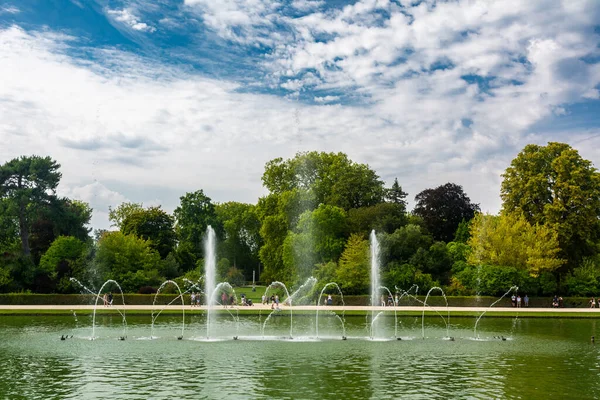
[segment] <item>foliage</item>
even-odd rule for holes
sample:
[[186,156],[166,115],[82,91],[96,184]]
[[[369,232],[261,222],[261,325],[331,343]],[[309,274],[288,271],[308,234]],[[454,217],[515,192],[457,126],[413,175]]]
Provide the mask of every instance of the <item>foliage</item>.
[[470,254],[468,259],[471,264],[476,265],[481,263],[508,266],[526,270],[531,276],[536,277],[543,271],[553,271],[562,265],[564,261],[558,257],[559,249],[557,233],[548,226],[537,225],[531,226],[526,219],[516,214],[507,214],[496,216],[477,214],[471,225],[471,238],[468,243],[473,250]]
[[527,272],[519,268],[510,266],[488,265],[484,264],[479,266],[470,266],[455,275],[456,281],[453,281],[453,287],[459,286],[465,289],[468,293],[485,295],[500,296],[508,291],[509,288],[515,285],[522,287],[529,278]]
[[[222,230],[216,212],[215,207],[210,198],[200,189],[194,192],[187,193],[180,198],[180,204],[174,211],[176,222],[175,228],[181,244],[185,244],[184,249],[190,253],[183,258],[180,253],[180,261],[190,259],[197,260],[203,257],[203,240],[208,226],[212,226],[218,237],[222,237]],[[193,265],[182,264],[185,270],[193,268]]]
[[337,281],[344,293],[351,294],[368,293],[370,279],[369,246],[369,242],[359,235],[353,234],[348,240],[345,248],[339,260],[339,267],[337,273]]
[[454,241],[456,242],[467,243],[470,238],[470,221],[466,221],[464,218],[459,224],[456,230],[454,237]]
[[224,231],[224,239],[221,244],[219,253],[230,258],[233,262],[233,266],[240,269],[246,278],[250,279],[254,270],[258,269],[259,261],[258,251],[262,244],[262,239],[260,235],[260,222],[255,205],[236,202],[228,202],[215,205],[215,211]]
[[405,206],[397,203],[381,203],[371,206],[352,209],[348,210],[348,224],[350,233],[359,233],[367,238],[372,229],[378,232],[392,233],[397,229],[407,225],[407,218]]
[[118,231],[108,233],[102,237],[98,244],[98,249],[96,255],[96,260],[102,270],[106,271],[105,279],[113,279],[119,282],[124,291],[133,292],[137,292],[139,287],[149,285],[160,283],[162,279],[158,272],[160,265],[160,257],[158,253],[150,247],[149,242],[133,235],[126,235]]
[[273,194],[281,194],[288,191],[297,190],[310,191],[314,196],[314,204],[326,204],[336,206],[346,210],[373,205],[382,202],[384,195],[383,183],[376,174],[368,165],[355,163],[348,158],[344,153],[313,152],[299,153],[293,158],[285,161],[281,158],[273,159],[266,164],[262,180],[265,187]]
[[564,285],[570,294],[578,296],[597,296],[600,291],[600,260],[596,257],[588,257],[583,259],[583,260],[579,267],[574,268],[572,272],[565,277]]
[[109,205],[109,214],[108,218],[111,223],[111,227],[115,227],[120,229],[123,221],[131,214],[143,210],[143,205],[140,203],[123,202],[118,207],[114,209]]
[[395,178],[391,188],[385,190],[385,200],[393,204],[399,205],[406,209],[407,202],[405,200],[409,193],[404,192],[398,182],[398,178]]
[[545,146],[528,144],[512,162],[503,175],[501,190],[504,213],[516,213],[522,215],[530,224],[549,225],[558,232],[558,238],[562,252],[562,257],[566,258],[570,267],[575,267],[584,256],[593,254],[595,250],[594,246],[600,236],[598,228],[598,218],[600,214],[600,175],[588,160],[583,159],[576,150],[564,143],[550,142]]
[[70,236],[59,236],[52,244],[41,258],[39,266],[39,270],[47,274],[53,283],[53,287],[61,293],[71,293],[75,288],[70,280],[71,277],[81,280],[83,279],[85,264],[85,257],[87,253],[86,244],[77,238]]
[[28,257],[31,251],[29,243],[30,226],[32,215],[38,205],[46,204],[53,198],[62,174],[58,170],[61,166],[49,157],[31,156],[23,156],[11,160],[0,166],[0,199],[7,200],[5,204],[7,214],[15,217],[19,222],[19,230],[23,254]]
[[159,253],[162,259],[166,258],[174,248],[176,243],[176,236],[173,228],[174,220],[172,216],[167,213],[159,207],[150,207],[146,209],[140,209],[130,212],[121,222],[120,231],[126,235],[133,234],[145,240],[149,241],[150,246]]
[[426,227],[435,240],[447,242],[452,241],[455,233],[461,221],[472,219],[476,211],[479,211],[479,205],[471,203],[470,199],[463,190],[462,186],[452,183],[448,183],[433,189],[427,189],[419,193],[415,198],[416,204],[413,213],[423,218]]
[[411,258],[420,248],[427,249],[433,244],[432,238],[424,229],[416,225],[410,224],[398,229],[393,234],[381,234],[380,239],[382,259],[390,261],[393,260],[401,264],[409,262]]
[[242,271],[235,267],[231,267],[227,272],[225,276],[225,281],[229,282],[231,285],[236,286],[241,286],[245,284],[244,276],[242,272]]

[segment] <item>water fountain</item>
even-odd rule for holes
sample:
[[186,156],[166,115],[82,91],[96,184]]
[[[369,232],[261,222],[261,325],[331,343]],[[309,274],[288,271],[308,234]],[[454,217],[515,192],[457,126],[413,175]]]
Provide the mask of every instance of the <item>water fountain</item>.
[[518,290],[518,286],[513,286],[497,300],[490,305],[487,309],[480,314],[476,321],[474,328],[474,337],[475,339],[479,339],[479,337],[477,333],[477,330],[478,324],[481,319],[493,306],[499,302],[505,297],[512,291],[514,290],[515,292]]
[[302,304],[301,300],[306,298],[310,293],[312,289],[315,285],[317,283],[317,279],[311,276],[301,285],[287,298],[285,299],[284,304],[292,305],[292,301],[295,305]]
[[70,278],[70,281],[78,284],[85,290],[91,294],[95,296],[95,302],[93,311],[92,326],[92,334],[90,339],[93,340],[95,339],[95,326],[97,307],[98,302],[101,298],[103,290],[107,284],[112,283],[116,285],[121,295],[122,300],[123,310],[116,309],[119,314],[121,315],[123,323],[123,334],[118,338],[121,340],[125,340],[126,336],[126,332],[127,324],[125,314],[125,304],[124,295],[122,290],[119,284],[114,280],[110,279],[104,282],[97,294],[88,288],[76,279],[74,278]]
[[[278,281],[273,282],[266,288],[264,296],[267,297],[269,289],[273,288],[278,286],[284,290],[286,294],[286,298],[285,303],[289,298],[290,314],[290,329],[289,338],[292,339],[293,337],[293,320],[292,303],[289,292],[285,284]],[[269,315],[265,320],[262,326],[261,334],[264,339],[264,334],[265,328],[268,322],[275,313],[281,311],[278,307],[273,309]]]
[[375,307],[377,303],[378,291],[380,285],[379,281],[380,281],[379,273],[380,269],[379,267],[380,257],[380,248],[378,240],[376,236],[375,230],[372,230],[370,236],[370,245],[371,281],[371,323],[370,336],[372,340],[376,336],[376,332],[373,331],[374,327],[373,322],[375,318]]
[[204,244],[205,276],[205,288],[207,308],[206,329],[206,334],[207,340],[210,336],[210,324],[215,322],[213,316],[214,296],[214,292],[216,284],[216,235],[214,230],[210,224],[207,228]]
[[[397,319],[397,312],[396,307],[393,307],[394,317],[394,338],[398,339],[397,324],[398,324]],[[370,330],[372,333],[375,329],[375,324],[378,319],[385,311],[381,311],[373,318],[372,316]],[[387,292],[389,297],[392,297],[391,291],[386,287],[384,286],[380,286],[377,288],[379,293],[379,291],[385,291]],[[371,339],[376,338],[372,334]]]
[[316,329],[316,337],[319,338],[319,312],[321,305],[321,300],[324,293],[327,288],[333,285],[337,290],[340,296],[341,301],[342,305],[342,316],[340,317],[336,312],[330,311],[335,317],[337,317],[341,324],[342,328],[342,339],[346,339],[345,323],[345,319],[344,317],[345,311],[344,309],[345,305],[342,292],[338,284],[334,282],[330,282],[325,285],[321,291],[317,302],[316,319],[315,325]]
[[436,290],[440,291],[444,299],[446,304],[447,314],[447,320],[442,315],[438,313],[444,322],[446,326],[446,337],[450,339],[449,332],[449,328],[450,312],[448,306],[448,302],[444,292],[440,287],[432,287],[428,292],[425,299],[423,303],[422,320],[422,338],[425,339],[425,331],[424,324],[425,310],[428,305],[427,301],[432,291]]
[[[151,319],[151,332],[150,339],[154,338],[154,327],[156,319],[162,313],[165,308],[173,303],[178,299],[181,299],[182,309],[182,319],[181,334],[178,338],[179,340],[183,339],[184,332],[185,326],[185,302],[183,296],[186,292],[182,293],[181,289],[177,283],[171,280],[167,280],[161,284],[156,293],[153,300],[153,303]],[[157,298],[161,291],[168,283],[175,286],[179,293],[179,296],[175,297],[174,299],[161,309],[160,309],[155,316],[155,307]]]

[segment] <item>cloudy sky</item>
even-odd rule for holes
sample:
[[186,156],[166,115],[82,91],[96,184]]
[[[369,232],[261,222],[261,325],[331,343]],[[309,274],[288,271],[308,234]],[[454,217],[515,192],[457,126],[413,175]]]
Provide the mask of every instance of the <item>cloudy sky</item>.
[[265,162],[276,157],[291,157],[300,150],[344,151],[356,162],[367,163],[390,185],[396,176],[412,200],[419,191],[449,182],[459,183],[483,211],[498,212],[501,174],[526,143],[567,142],[600,167],[600,0],[415,1],[411,0],[0,0],[0,164],[24,154],[50,155],[62,165],[60,194],[88,201],[94,209],[93,228],[108,228],[107,208],[129,200],[173,210],[184,193],[202,188],[214,201],[256,202],[265,192],[260,180]]

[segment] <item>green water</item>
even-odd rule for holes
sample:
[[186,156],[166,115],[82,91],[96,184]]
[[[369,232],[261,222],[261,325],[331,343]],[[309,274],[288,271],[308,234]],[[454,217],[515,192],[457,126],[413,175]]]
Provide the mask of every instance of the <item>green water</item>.
[[[520,319],[483,318],[479,330],[482,340],[472,340],[474,318],[452,318],[450,332],[455,341],[444,340],[445,328],[440,318],[426,319],[426,339],[421,339],[421,318],[399,318],[398,333],[404,340],[373,341],[366,339],[365,317],[346,318],[348,341],[340,340],[341,328],[337,319],[323,315],[319,325],[321,336],[328,337],[315,340],[314,317],[294,317],[294,340],[273,340],[289,335],[289,318],[281,314],[269,320],[262,338],[260,327],[266,318],[242,317],[238,326],[224,316],[213,331],[221,340],[205,341],[206,328],[203,315],[187,315],[184,341],[176,340],[181,331],[181,316],[161,316],[154,331],[155,339],[150,340],[150,317],[128,317],[126,341],[117,340],[123,331],[119,315],[98,317],[95,341],[91,341],[91,317],[0,317],[0,398],[47,399],[57,398],[100,399],[177,399],[181,398],[238,399],[383,399],[388,398],[417,399],[477,398],[486,399],[600,399],[600,342],[597,346],[590,344],[590,336],[596,334],[596,320],[559,319]],[[394,336],[393,317],[380,320],[383,336]],[[60,341],[62,334],[74,335],[72,339]],[[508,336],[508,341],[497,340],[494,336]],[[239,340],[231,339],[237,333]]]

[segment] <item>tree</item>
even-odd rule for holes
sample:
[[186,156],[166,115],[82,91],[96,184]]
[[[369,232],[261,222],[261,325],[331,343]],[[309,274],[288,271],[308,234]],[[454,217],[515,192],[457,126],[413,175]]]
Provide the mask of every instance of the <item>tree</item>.
[[346,210],[373,205],[383,201],[384,193],[383,183],[376,174],[368,165],[355,163],[348,158],[344,153],[329,153],[312,151],[307,153],[299,153],[293,158],[285,161],[281,158],[273,159],[266,164],[262,180],[264,185],[271,193],[278,194],[297,189],[312,193],[314,204],[325,204],[337,206]]
[[119,231],[107,233],[103,235],[98,244],[98,248],[96,254],[96,262],[100,270],[104,271],[104,275],[105,279],[113,279],[119,282],[124,291],[135,292],[142,286],[146,285],[159,284],[162,279],[158,272],[160,265],[160,255],[156,251],[152,249],[149,242],[134,235],[126,235]]
[[81,280],[83,276],[85,265],[85,257],[87,250],[86,244],[77,238],[70,236],[59,236],[51,245],[46,252],[41,258],[39,268],[49,276],[52,282],[52,287],[47,289],[56,289],[62,293],[72,292],[73,288],[70,278],[73,277]]
[[558,256],[560,250],[557,232],[547,225],[531,225],[525,218],[518,214],[504,214],[500,216],[477,214],[471,224],[471,237],[468,243],[472,250],[468,256],[469,263],[473,265],[489,264],[498,266],[513,267],[527,271],[530,276],[536,277],[545,272],[550,272],[561,266],[565,261]]
[[426,227],[433,236],[434,240],[448,242],[453,240],[455,232],[463,219],[469,221],[479,209],[479,205],[471,203],[470,199],[464,192],[461,186],[453,183],[448,183],[433,189],[427,189],[419,193],[415,198],[416,204],[413,213],[423,218]]
[[368,292],[370,284],[369,242],[359,235],[352,234],[346,243],[346,247],[340,258],[337,274],[337,281],[340,285],[344,293],[353,294],[364,294]]
[[248,281],[252,275],[252,271],[257,269],[260,261],[258,255],[259,248],[262,244],[262,239],[260,235],[260,222],[255,205],[236,202],[228,202],[215,205],[215,210],[224,231],[224,239],[220,244],[220,254],[229,257],[233,262],[233,266],[242,270]]
[[360,233],[366,238],[373,229],[379,232],[392,233],[397,229],[406,225],[408,220],[404,206],[396,203],[381,203],[371,206],[348,210],[348,224],[350,233]]
[[48,203],[54,196],[56,188],[62,175],[58,170],[61,166],[49,157],[31,156],[23,156],[14,159],[0,166],[0,198],[9,200],[9,214],[16,216],[19,222],[19,232],[23,254],[28,257],[31,252],[29,241],[31,212],[35,210],[35,206]]
[[[200,189],[194,192],[187,193],[180,198],[180,205],[175,209],[174,214],[176,220],[176,224],[175,228],[181,244],[188,249],[193,259],[197,260],[203,257],[203,239],[210,224],[219,237],[223,235],[216,212],[215,207],[210,198]],[[191,266],[187,265],[184,269],[188,270]]]
[[133,211],[122,220],[120,229],[125,235],[132,234],[149,241],[150,246],[160,254],[161,259],[165,259],[170,252],[174,249],[176,242],[176,235],[173,227],[174,223],[174,218],[158,206],[140,210]]
[[600,175],[588,160],[583,159],[576,150],[563,143],[549,142],[547,146],[527,145],[512,162],[503,175],[501,191],[503,213],[516,213],[522,215],[529,223],[553,226],[557,230],[562,256],[566,258],[571,268],[577,266],[583,256],[595,254],[595,246],[600,236],[598,221],[600,214]]
[[108,217],[112,227],[120,228],[123,221],[126,217],[135,212],[143,210],[143,204],[139,203],[123,202],[118,207],[114,209],[109,206],[109,215]]
[[389,202],[395,204],[400,205],[406,208],[407,203],[405,199],[408,195],[408,193],[404,192],[398,182],[398,178],[395,178],[391,188],[385,190],[385,199]]

